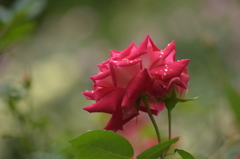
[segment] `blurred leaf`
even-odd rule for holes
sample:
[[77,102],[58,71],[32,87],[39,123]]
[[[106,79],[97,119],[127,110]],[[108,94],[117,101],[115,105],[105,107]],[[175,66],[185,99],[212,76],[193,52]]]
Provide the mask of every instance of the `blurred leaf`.
[[5,46],[22,37],[28,34],[34,29],[35,25],[35,23],[33,22],[27,22],[29,23],[24,23],[10,27],[4,37],[0,38],[0,47],[3,46]]
[[121,159],[132,159],[132,158],[134,154],[133,149],[130,143],[123,137],[111,131],[101,130],[93,130],[95,131],[90,131],[85,133],[74,139],[69,141],[73,147],[76,153],[79,158],[90,159],[104,159],[108,158]]
[[33,128],[37,128],[42,129],[47,128],[45,127],[49,124],[49,120],[45,117],[41,117],[41,118],[33,120],[29,120]]
[[25,96],[26,93],[23,87],[20,85],[10,82],[8,83],[6,83],[0,84],[0,97],[15,101],[17,101],[21,99]]
[[174,152],[176,152],[184,159],[194,159],[194,157],[189,153],[181,149],[175,149]]
[[195,100],[199,98],[200,97],[202,96],[197,96],[197,97],[186,99],[177,99],[178,102],[185,102]]
[[0,6],[0,51],[2,50],[17,40],[27,35],[35,28],[36,24],[34,20],[32,19],[34,18],[42,11],[45,5],[46,0],[18,0],[13,3],[12,7],[8,9]]
[[230,105],[233,111],[234,112],[238,122],[240,123],[240,107],[239,105],[240,101],[240,97],[238,93],[230,84],[226,84],[225,91],[223,92],[225,92],[228,99],[230,103]]
[[176,138],[163,142],[152,147],[146,150],[139,155],[138,154],[137,159],[155,159],[161,156],[166,149],[172,144],[177,142],[179,139],[179,137],[176,137]]
[[7,23],[12,17],[12,12],[4,7],[2,6],[0,6],[0,22],[3,23]]
[[24,13],[25,17],[26,17],[31,19],[35,17],[41,12],[44,7],[46,3],[46,0],[20,0],[16,1],[13,5],[13,8],[14,12],[19,14],[20,13]]

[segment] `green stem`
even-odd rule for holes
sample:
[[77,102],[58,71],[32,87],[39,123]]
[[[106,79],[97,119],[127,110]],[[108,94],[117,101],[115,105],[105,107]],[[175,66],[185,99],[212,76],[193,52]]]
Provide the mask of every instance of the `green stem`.
[[171,140],[171,110],[168,110],[168,124],[169,136],[169,140]]
[[[171,137],[172,132],[171,129],[172,131],[171,126],[171,113],[172,109],[170,107],[170,110],[168,106],[167,108],[168,116],[168,131],[169,135],[167,136],[169,136],[169,140],[171,140],[172,136]],[[167,156],[167,153],[170,148],[170,145],[164,152],[162,156],[163,159]]]
[[147,99],[147,95],[143,95],[142,98],[143,101],[145,105],[149,116],[153,125],[156,132],[157,138],[158,138],[158,142],[161,143],[161,140],[159,130],[155,120],[150,109]]

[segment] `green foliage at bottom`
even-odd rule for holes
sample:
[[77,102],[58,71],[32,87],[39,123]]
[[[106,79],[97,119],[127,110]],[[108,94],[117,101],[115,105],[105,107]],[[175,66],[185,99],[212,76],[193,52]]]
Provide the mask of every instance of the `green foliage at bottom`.
[[78,158],[85,159],[132,159],[134,154],[133,148],[132,147],[130,143],[123,137],[111,131],[101,130],[93,130],[95,131],[90,131],[85,133],[74,139],[69,141],[73,147],[78,157]]
[[163,142],[160,143],[144,151],[144,152],[137,156],[137,159],[155,159],[160,157],[163,153],[171,144],[176,143],[179,139],[179,137],[176,137],[176,138]]

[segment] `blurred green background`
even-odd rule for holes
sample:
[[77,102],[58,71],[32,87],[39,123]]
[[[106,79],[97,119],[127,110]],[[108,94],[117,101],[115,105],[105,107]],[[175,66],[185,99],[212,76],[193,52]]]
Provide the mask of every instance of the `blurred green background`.
[[[76,159],[75,154],[67,141],[91,129],[102,129],[110,116],[98,113],[90,114],[81,109],[93,102],[85,99],[81,92],[92,89],[92,82],[88,77],[97,73],[98,69],[96,65],[107,59],[110,55],[110,49],[117,50],[123,50],[134,40],[138,45],[148,33],[159,48],[163,49],[174,39],[177,46],[177,59],[191,59],[189,67],[190,81],[187,98],[202,95],[198,100],[178,105],[173,112],[173,133],[181,137],[181,141],[177,146],[192,153],[198,159],[240,159],[240,153],[240,69],[240,0],[183,0],[179,1],[173,0],[131,0],[127,1],[111,0],[22,0],[0,0],[0,138],[0,159]],[[166,111],[162,111],[156,119],[163,135],[167,136],[167,122]],[[150,125],[144,132],[151,134],[155,132]],[[177,159],[180,157],[172,156],[168,159]]]

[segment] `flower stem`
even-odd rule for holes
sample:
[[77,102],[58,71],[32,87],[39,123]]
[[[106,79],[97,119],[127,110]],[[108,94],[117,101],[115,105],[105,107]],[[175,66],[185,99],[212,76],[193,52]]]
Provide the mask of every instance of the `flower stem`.
[[[175,106],[176,103],[171,103],[171,107],[168,106],[170,106],[168,102],[167,104],[165,103],[167,107],[168,117],[168,134],[169,132],[168,136],[170,141],[172,137],[171,135],[172,133],[171,124],[171,114],[172,110]],[[168,147],[167,148],[164,152],[162,156],[163,159],[168,155],[167,153],[170,148],[170,146]]]
[[142,99],[145,105],[149,116],[156,132],[157,138],[158,138],[158,142],[161,143],[160,133],[158,127],[154,118],[150,109],[147,99],[147,95],[142,95]]
[[168,128],[169,132],[168,130],[169,134],[169,140],[171,140],[171,110],[168,109]]

